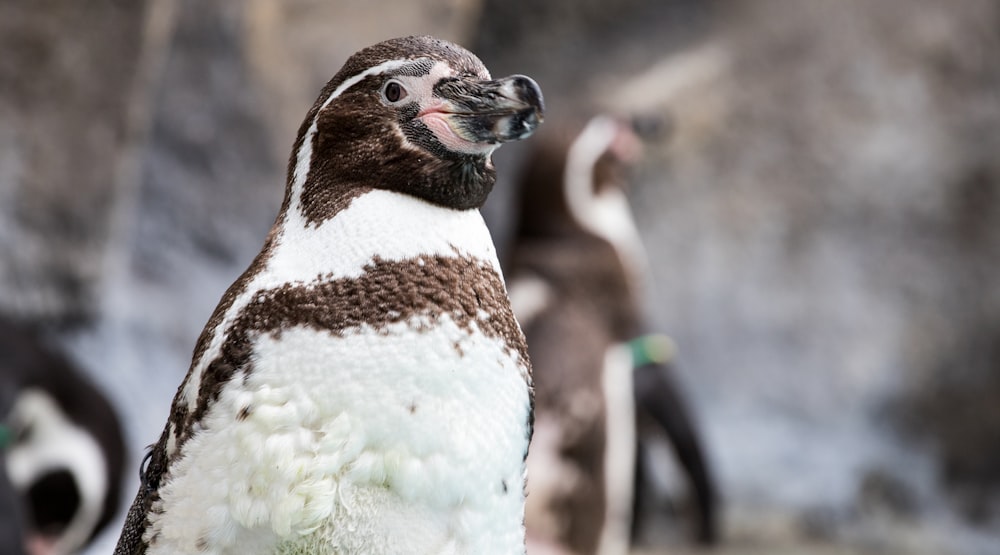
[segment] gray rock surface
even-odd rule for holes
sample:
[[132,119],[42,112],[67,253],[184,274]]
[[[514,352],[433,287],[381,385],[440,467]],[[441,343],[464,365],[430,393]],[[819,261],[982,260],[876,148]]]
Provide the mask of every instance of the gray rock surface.
[[105,244],[109,231],[109,212],[115,195],[117,166],[128,127],[128,110],[144,26],[142,2],[75,2],[11,0],[0,5],[0,141],[0,310],[28,319],[67,322],[93,317],[99,301],[97,289],[102,276]]

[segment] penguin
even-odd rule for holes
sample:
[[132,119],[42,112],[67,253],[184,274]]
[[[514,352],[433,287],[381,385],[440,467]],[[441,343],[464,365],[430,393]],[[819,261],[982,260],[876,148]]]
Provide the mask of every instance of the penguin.
[[664,352],[660,339],[643,339],[648,331],[640,303],[646,259],[625,193],[625,169],[642,153],[642,141],[635,127],[641,122],[652,134],[656,128],[639,119],[635,125],[609,115],[599,115],[580,125],[547,126],[527,157],[518,186],[518,215],[505,264],[513,307],[526,335],[533,364],[536,406],[535,429],[528,459],[528,490],[526,517],[529,555],[548,553],[612,555],[626,553],[630,544],[637,472],[637,424],[659,423],[680,449],[704,517],[700,524],[708,538],[714,537],[714,486],[693,422],[681,401],[680,393],[664,367],[665,357],[647,355]]
[[80,551],[110,523],[119,508],[124,479],[125,443],[120,420],[111,402],[67,357],[44,342],[37,331],[0,317],[0,455],[0,489],[8,491],[1,508],[6,552],[34,555],[61,555]]
[[497,179],[491,155],[502,143],[528,138],[543,120],[543,96],[536,82],[520,74],[494,80],[477,56],[452,43],[424,36],[390,39],[356,52],[324,87],[302,123],[290,157],[283,204],[261,251],[223,296],[195,346],[192,363],[173,400],[167,424],[143,465],[142,483],[124,524],[115,554],[260,554],[524,553],[524,462],[531,432],[532,396],[530,366],[523,334],[511,310],[494,245],[479,210]]

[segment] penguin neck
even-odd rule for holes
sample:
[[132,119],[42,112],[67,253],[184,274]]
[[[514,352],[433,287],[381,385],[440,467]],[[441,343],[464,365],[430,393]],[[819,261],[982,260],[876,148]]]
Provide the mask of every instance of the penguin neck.
[[[296,210],[312,224],[317,226],[347,208],[353,199],[374,189],[390,190],[420,198],[438,206],[459,210],[480,209],[495,184],[496,172],[489,156],[440,151],[409,141],[401,135],[389,132],[374,137],[366,131],[335,132],[328,129],[351,128],[351,123],[345,114],[328,113],[321,117],[315,113],[303,123],[289,160],[284,210]],[[320,131],[321,120],[326,132]]]
[[301,129],[289,162],[285,197],[279,217],[280,224],[284,215],[297,214],[316,227],[326,220],[334,217],[341,211],[349,206],[351,201],[372,188],[359,184],[348,184],[335,178],[331,178],[329,164],[319,164],[317,149],[318,118],[314,114]]
[[488,230],[478,209],[456,210],[439,206],[408,195],[388,190],[372,188],[355,193],[333,217],[317,222],[308,219],[300,210],[296,192],[293,187],[272,234],[265,269],[269,281],[306,282],[314,280],[361,276],[375,259],[392,260],[428,259],[435,256],[458,257],[473,257],[499,269],[495,249]]
[[289,161],[285,198],[273,229],[260,256],[263,283],[298,282],[345,277],[358,277],[374,259],[403,260],[439,255],[476,257],[499,269],[492,240],[478,209],[474,207],[462,210],[444,207],[388,188],[384,184],[350,183],[335,179],[329,161],[316,159],[317,118],[313,116],[304,122]]

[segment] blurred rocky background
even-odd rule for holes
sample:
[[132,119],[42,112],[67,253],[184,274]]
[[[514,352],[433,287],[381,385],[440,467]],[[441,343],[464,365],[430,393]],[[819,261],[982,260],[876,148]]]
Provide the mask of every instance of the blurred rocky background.
[[[679,369],[719,478],[725,506],[722,553],[988,554],[1000,551],[1000,84],[1000,0],[855,0],[800,2],[793,0],[435,0],[431,1],[211,0],[2,0],[0,15],[0,312],[46,328],[115,399],[126,419],[134,466],[161,430],[171,397],[187,369],[193,342],[221,294],[257,252],[280,204],[287,158],[298,124],[324,83],[356,49],[390,36],[431,33],[472,47],[496,75],[526,72],[541,83],[553,120],[599,109],[661,117],[669,130],[634,177],[633,204],[650,257],[649,312],[679,346]],[[503,181],[485,211],[502,251],[511,216]],[[501,176],[513,178],[524,144],[497,152]],[[666,542],[684,553],[684,535],[649,533],[647,554]],[[92,553],[109,553],[118,529],[100,538]]]

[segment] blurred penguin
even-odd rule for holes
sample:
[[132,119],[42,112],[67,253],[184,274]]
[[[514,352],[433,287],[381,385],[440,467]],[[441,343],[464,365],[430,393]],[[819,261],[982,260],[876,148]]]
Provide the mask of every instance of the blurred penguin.
[[26,553],[30,555],[61,555],[79,551],[115,516],[120,500],[125,450],[122,431],[114,410],[105,396],[62,356],[46,346],[37,335],[7,320],[0,319],[0,434],[2,468],[0,474],[0,519],[3,523],[0,553]]
[[655,131],[655,127],[601,114],[576,128],[548,124],[528,158],[519,186],[519,215],[508,259],[509,291],[514,309],[525,333],[535,373],[536,412],[534,434],[529,451],[526,520],[529,554],[625,554],[631,542],[635,490],[645,488],[638,470],[638,444],[648,431],[667,434],[688,477],[698,509],[696,538],[704,544],[716,540],[716,502],[713,482],[695,429],[667,367],[670,345],[661,338],[645,338],[642,292],[645,256],[625,193],[625,172],[642,153],[641,132]]

